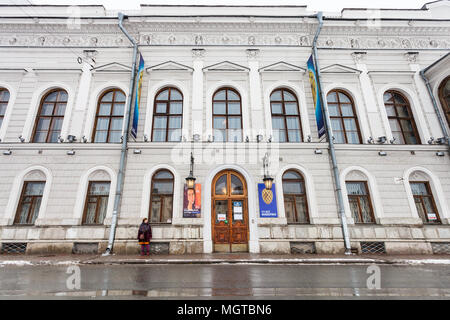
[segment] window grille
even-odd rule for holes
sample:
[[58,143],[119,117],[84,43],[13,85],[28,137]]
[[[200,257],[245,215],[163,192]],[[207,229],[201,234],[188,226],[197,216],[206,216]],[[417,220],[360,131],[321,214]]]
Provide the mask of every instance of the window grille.
[[291,253],[294,254],[315,254],[316,252],[315,243],[313,242],[292,242],[290,243]]
[[361,253],[366,254],[385,254],[386,252],[385,243],[383,242],[362,242],[360,243],[361,247]]
[[450,254],[450,242],[432,242],[431,244],[433,253],[436,254]]
[[1,254],[15,254],[26,253],[27,243],[3,243],[1,249]]

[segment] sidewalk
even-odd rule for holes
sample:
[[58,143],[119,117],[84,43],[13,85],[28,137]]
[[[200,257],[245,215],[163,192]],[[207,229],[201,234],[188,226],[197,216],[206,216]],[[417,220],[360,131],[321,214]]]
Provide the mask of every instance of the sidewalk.
[[53,266],[74,264],[83,265],[119,265],[130,264],[141,265],[164,264],[379,264],[402,265],[450,265],[450,256],[442,255],[349,255],[317,255],[313,254],[305,255],[296,254],[288,255],[256,254],[244,253],[237,253],[233,254],[203,254],[181,255],[152,255],[148,256],[116,255],[105,256],[99,255],[0,255],[0,267],[11,265],[13,266],[38,265],[55,265]]

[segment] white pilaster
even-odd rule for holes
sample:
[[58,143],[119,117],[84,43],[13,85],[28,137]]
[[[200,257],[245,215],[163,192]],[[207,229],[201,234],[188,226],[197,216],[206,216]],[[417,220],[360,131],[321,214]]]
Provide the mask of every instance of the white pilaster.
[[[405,57],[409,63],[410,70],[415,72],[413,77],[414,83],[415,88],[417,92],[420,105],[417,109],[419,118],[415,121],[419,121],[424,130],[424,134],[426,141],[422,141],[422,143],[427,143],[428,137],[432,136],[436,138],[440,138],[444,135],[441,128],[430,97],[425,84],[420,74],[421,68],[417,61],[418,53],[414,52],[405,53]],[[425,118],[423,115],[424,112]]]
[[88,102],[90,89],[91,85],[92,75],[91,69],[95,66],[95,56],[97,55],[97,51],[90,51],[86,50],[84,53],[85,55],[83,61],[82,70],[82,74],[80,80],[76,98],[75,107],[73,111],[71,125],[69,130],[69,134],[76,136],[78,141],[82,141],[82,130],[85,113],[88,109]]
[[[367,114],[367,119],[369,126],[371,135],[375,141],[379,136],[384,136],[387,134],[383,131],[383,127],[376,101],[376,96],[370,79],[368,74],[367,65],[363,62],[366,54],[365,52],[356,52],[351,55],[354,59],[356,66],[361,72],[359,76],[359,80],[361,91],[364,101]],[[366,121],[366,119],[361,119],[361,121]]]
[[262,107],[262,101],[261,80],[259,71],[259,63],[258,59],[259,55],[259,49],[247,49],[246,51],[248,59],[249,73],[250,106],[251,108],[251,123],[250,121],[251,128],[248,128],[250,132],[244,134],[244,136],[248,135],[252,139],[256,139],[257,134],[264,134],[264,117]]
[[203,138],[203,100],[204,84],[203,77],[204,57],[205,49],[192,49],[193,63],[194,72],[193,70],[192,92],[192,135],[199,134]]

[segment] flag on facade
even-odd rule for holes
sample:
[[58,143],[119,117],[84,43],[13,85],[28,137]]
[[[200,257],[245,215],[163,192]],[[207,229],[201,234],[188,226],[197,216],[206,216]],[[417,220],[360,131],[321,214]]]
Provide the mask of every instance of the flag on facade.
[[135,140],[137,137],[137,132],[139,116],[139,106],[142,87],[144,70],[144,60],[142,56],[142,54],[140,54],[140,59],[137,77],[136,90],[136,95],[134,113],[133,122],[132,126],[131,133]]
[[318,132],[319,139],[325,134],[324,119],[322,111],[322,107],[321,103],[320,94],[318,87],[317,73],[314,64],[313,59],[313,55],[311,55],[307,63],[307,68],[310,82],[312,91],[313,100],[314,100],[316,120]]

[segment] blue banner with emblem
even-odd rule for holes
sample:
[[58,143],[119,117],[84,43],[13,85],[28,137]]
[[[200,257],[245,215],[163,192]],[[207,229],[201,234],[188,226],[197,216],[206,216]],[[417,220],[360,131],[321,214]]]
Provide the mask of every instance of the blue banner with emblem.
[[277,207],[276,195],[275,188],[275,184],[273,184],[271,190],[267,190],[264,183],[260,183],[258,186],[259,203],[260,215],[261,218],[278,218]]
[[322,108],[319,89],[318,90],[318,85],[317,74],[313,59],[313,55],[312,54],[307,63],[308,74],[311,86],[312,94],[314,102],[315,109],[315,113],[317,126],[319,139],[325,134],[324,117],[323,118]]
[[133,122],[132,125],[131,134],[134,138],[135,140],[137,137],[137,132],[139,116],[139,108],[141,92],[142,88],[144,69],[144,60],[142,56],[142,54],[140,54],[140,59],[138,71],[137,76],[135,103],[134,112]]

